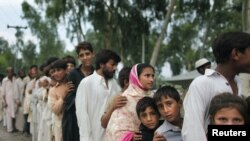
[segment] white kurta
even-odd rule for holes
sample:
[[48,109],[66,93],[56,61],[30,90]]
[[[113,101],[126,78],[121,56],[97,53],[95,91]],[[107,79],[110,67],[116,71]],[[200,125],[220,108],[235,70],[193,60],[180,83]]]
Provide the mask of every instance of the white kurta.
[[20,102],[21,106],[19,106],[17,111],[16,118],[16,127],[19,131],[23,131],[24,122],[23,109],[23,100],[24,88],[25,84],[23,80],[20,77],[16,79],[16,81],[18,88],[19,93],[18,94],[19,104]]
[[9,132],[13,130],[13,127],[12,118],[15,118],[16,114],[17,107],[16,103],[18,100],[18,89],[17,84],[14,77],[10,81],[6,76],[3,80],[2,88],[3,92],[3,97],[4,95],[7,105],[6,111],[7,123],[7,128],[8,132]]
[[36,80],[34,79],[33,79],[27,83],[25,91],[25,96],[23,104],[24,112],[24,114],[29,114],[30,108],[30,104],[32,93],[32,91],[35,86],[35,84]]
[[209,112],[210,103],[213,97],[221,93],[227,92],[232,93],[232,90],[228,82],[225,78],[225,77],[211,69],[206,69],[205,75],[200,76],[194,80],[193,81],[189,87],[189,89],[184,99],[183,105],[184,109],[184,118],[182,130],[182,137],[184,141],[206,141],[207,139],[206,137],[207,127],[209,123],[209,116],[208,112]]
[[93,74],[89,76],[84,78],[80,83],[77,90],[75,103],[76,105],[76,112],[79,129],[80,137],[80,141],[102,141],[104,138],[104,134],[105,130],[101,125],[101,117],[105,110],[106,105],[109,100],[112,96],[116,94],[120,91],[120,87],[114,79],[109,80],[108,83],[108,88],[106,85],[104,78],[95,72]]

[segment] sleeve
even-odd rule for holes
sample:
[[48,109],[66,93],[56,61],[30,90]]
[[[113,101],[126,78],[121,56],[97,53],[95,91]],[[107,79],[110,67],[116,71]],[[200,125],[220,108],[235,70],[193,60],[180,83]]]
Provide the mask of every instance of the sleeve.
[[88,100],[89,89],[86,83],[85,84],[83,80],[79,85],[77,90],[75,102],[76,107],[76,111],[77,121],[79,129],[80,141],[91,141],[93,140],[91,136],[91,129],[89,117],[87,110]]
[[207,140],[206,135],[206,128],[204,127],[205,123],[204,117],[205,118],[207,104],[205,95],[209,95],[206,91],[203,86],[205,85],[207,85],[201,82],[194,82],[193,84],[192,82],[187,93],[184,99],[183,108],[184,106],[184,118],[182,130],[182,135],[183,141],[205,141]]
[[15,101],[18,102],[16,103],[21,102],[20,99],[20,95],[19,97],[20,91],[18,85],[18,84],[15,80],[14,83],[13,87],[14,91],[13,89],[15,96]]
[[3,101],[5,104],[6,100],[6,84],[4,78],[2,81],[2,93]]

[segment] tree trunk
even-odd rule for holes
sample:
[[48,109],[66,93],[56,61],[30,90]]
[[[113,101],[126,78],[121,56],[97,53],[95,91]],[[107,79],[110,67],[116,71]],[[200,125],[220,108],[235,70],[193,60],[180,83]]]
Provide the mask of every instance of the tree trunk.
[[[242,9],[242,17],[243,31],[249,33],[250,33],[250,0],[243,0],[242,7],[243,11]],[[241,94],[243,94],[245,96],[249,96],[250,94],[250,74],[242,73],[240,75],[241,82],[242,80],[241,86],[241,90],[242,90]]]
[[173,12],[174,7],[176,2],[176,0],[170,0],[170,1],[167,12],[165,18],[163,25],[162,30],[158,39],[154,47],[154,49],[151,57],[150,64],[153,66],[155,66],[158,54],[159,54],[160,47],[162,42],[164,38],[164,36],[166,32],[169,21]]
[[144,63],[145,63],[145,34],[143,32],[142,37],[142,58],[141,62]]

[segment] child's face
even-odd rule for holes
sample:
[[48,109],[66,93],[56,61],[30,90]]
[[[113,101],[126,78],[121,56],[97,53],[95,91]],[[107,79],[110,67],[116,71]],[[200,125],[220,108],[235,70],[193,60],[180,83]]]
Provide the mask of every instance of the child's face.
[[171,123],[175,125],[176,123],[177,125],[180,120],[180,113],[181,105],[181,101],[178,102],[174,99],[170,97],[166,96],[162,97],[160,101],[156,102],[156,104],[161,115],[164,119]]
[[156,112],[152,107],[147,107],[145,111],[144,112],[140,112],[139,117],[139,118],[143,125],[150,129],[154,129],[158,124],[159,120],[159,116]]
[[214,116],[213,121],[212,121],[214,125],[244,125],[245,121],[243,117],[236,108],[230,107],[226,107],[228,108],[223,108],[217,111],[215,115]]

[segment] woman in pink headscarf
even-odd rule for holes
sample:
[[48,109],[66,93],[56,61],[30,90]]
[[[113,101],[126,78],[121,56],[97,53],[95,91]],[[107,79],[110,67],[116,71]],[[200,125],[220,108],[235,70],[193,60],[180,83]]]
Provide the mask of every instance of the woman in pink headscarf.
[[128,100],[126,105],[122,107],[117,109],[113,112],[108,124],[106,131],[105,140],[108,141],[120,141],[124,134],[125,134],[129,131],[133,132],[138,131],[138,128],[140,124],[140,121],[137,116],[136,111],[136,105],[139,99],[140,99],[146,96],[152,96],[151,88],[152,88],[154,80],[154,69],[151,65],[142,63],[144,64],[135,64],[131,70],[129,78],[129,87],[124,91],[122,95],[126,96],[127,100]]

